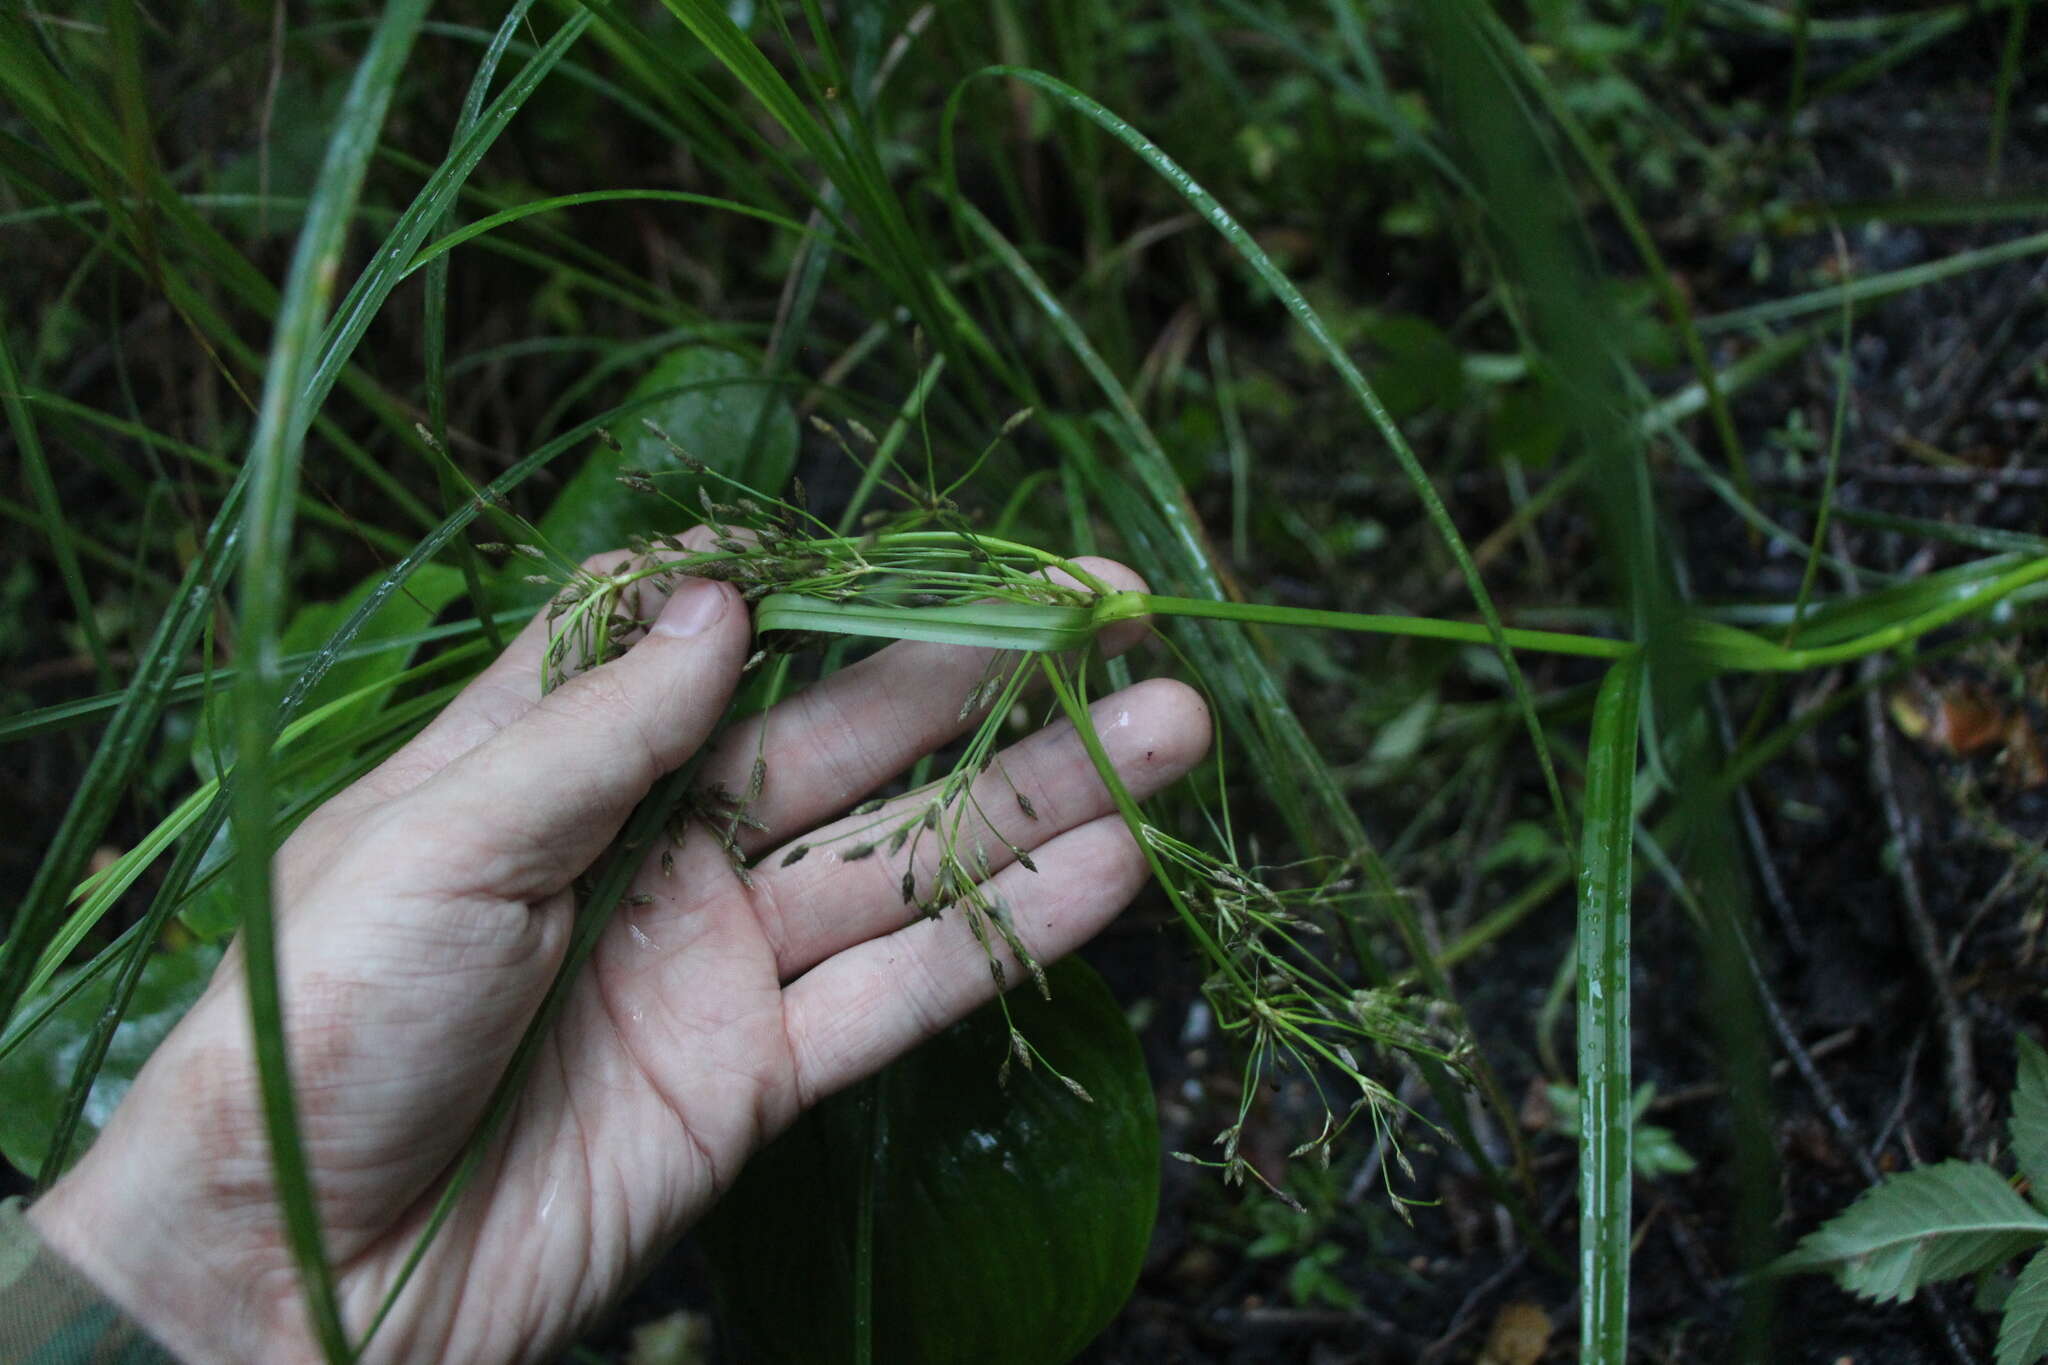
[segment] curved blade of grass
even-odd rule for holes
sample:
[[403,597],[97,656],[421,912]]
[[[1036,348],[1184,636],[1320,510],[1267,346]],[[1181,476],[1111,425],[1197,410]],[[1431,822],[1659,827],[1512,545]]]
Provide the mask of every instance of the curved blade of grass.
[[[42,989],[68,956],[140,875],[196,821],[223,785],[217,777],[202,783],[135,845],[106,868],[74,887],[71,898],[82,902],[45,947],[24,994],[33,995]],[[339,697],[294,720],[280,731],[276,756],[302,767],[304,760],[294,750],[298,740],[320,729],[329,718],[367,699],[389,694],[394,688],[432,675],[448,666],[468,662],[480,653],[483,641],[476,641]]]
[[588,10],[574,12],[523,67],[454,146],[393,227],[371,261],[343,299],[320,338],[317,360],[310,366],[292,411],[293,428],[300,433],[321,405],[376,314],[404,275],[421,243],[452,204],[481,159],[537,87],[589,26],[593,16]]
[[[500,475],[477,498],[457,509],[393,568],[308,661],[277,709],[281,722],[289,722],[303,702],[366,625],[416,570],[433,559],[490,503],[501,499],[551,460],[588,442],[599,428],[661,400],[665,395],[653,395],[597,416],[537,450]],[[203,858],[227,816],[234,781],[231,777],[194,823],[143,918],[103,955],[122,953],[123,972],[100,1025],[110,1032],[125,1014],[148,953],[170,917],[184,901]],[[15,1020],[4,1034],[9,1051],[32,1031],[35,1020],[47,1016],[55,1006],[46,1001],[38,1005],[35,1019]],[[224,536],[238,524],[225,508],[215,527]],[[212,598],[185,594],[205,606]],[[96,958],[95,971],[107,965]]]
[[427,7],[426,0],[388,0],[339,111],[281,297],[249,459],[251,477],[239,586],[238,641],[248,663],[235,685],[238,768],[231,807],[238,849],[235,884],[244,912],[245,979],[280,1213],[305,1292],[310,1328],[330,1362],[345,1362],[353,1356],[340,1314],[300,1131],[284,1031],[271,886],[274,788],[270,759],[283,689],[278,641],[282,629],[296,488],[305,432],[325,390],[315,382],[316,353],[352,211],[401,71]]
[[[804,224],[778,213],[716,196],[688,192],[646,189],[622,189],[569,194],[527,202],[480,219],[425,245],[399,275],[400,280],[444,256],[454,248],[505,225],[537,215],[586,204],[625,201],[644,201],[682,203],[717,209],[770,224],[808,239],[820,235]],[[869,257],[858,248],[845,248],[848,255],[865,262]]]
[[1738,787],[1755,779],[1766,765],[1779,757],[1795,742],[1852,705],[1860,704],[1866,691],[1891,686],[1931,662],[1957,656],[1987,640],[2011,638],[2048,625],[2048,615],[2038,612],[2016,612],[2010,620],[1982,624],[1941,645],[1906,655],[1874,677],[1862,677],[1846,684],[1824,701],[1754,739],[1729,756],[1713,779],[1715,800],[1724,799]]
[[[124,690],[46,706],[0,721],[0,745],[88,724],[99,717],[117,710],[129,693]],[[445,641],[459,641],[483,631],[479,621],[460,620],[340,650],[333,655],[335,663],[362,659],[396,651],[412,651],[420,646]],[[166,691],[167,704],[197,699],[210,688],[230,684],[237,673],[233,667],[221,667],[206,673],[188,673],[177,676]],[[321,654],[318,650],[284,655],[281,662],[287,669],[301,669]],[[494,612],[493,622],[500,626],[524,621],[529,614],[517,608]]]
[[[423,355],[428,427],[434,447],[445,455],[450,449],[446,409],[446,313],[449,261],[437,260],[430,266],[423,294]],[[502,57],[534,0],[515,0],[486,46],[460,109],[454,135],[458,144],[474,129]],[[503,640],[490,612],[483,581],[484,571],[479,552],[466,536],[453,541],[466,592],[492,646],[502,646]],[[437,462],[436,473],[445,509],[459,505],[468,484],[451,458]],[[453,212],[443,212],[436,225],[445,233],[452,226]]]
[[1627,1354],[1632,1175],[1631,1052],[1629,946],[1637,733],[1644,671],[1640,656],[1611,667],[1596,700],[1588,758],[1582,846],[1578,870],[1578,1053],[1581,1108],[1580,1191],[1581,1358],[1605,1365],[1625,1365]]
[[1725,331],[1835,310],[1845,301],[1859,303],[1880,300],[1971,271],[2048,252],[2048,231],[1981,248],[1960,252],[1940,260],[1860,278],[1850,283],[1807,292],[1732,310],[1700,319],[1698,324],[1703,333]]
[[[73,1066],[73,1076],[38,1177],[38,1188],[46,1189],[63,1171],[102,1065],[150,957],[154,934],[127,949],[108,1001]],[[380,715],[371,732],[384,741],[370,748],[368,762],[375,762],[411,735],[461,688],[460,681],[443,686]],[[337,758],[362,745],[366,735],[358,732],[324,737],[324,742],[293,756],[292,768],[333,769]],[[297,824],[295,820],[358,775],[361,766],[343,764],[317,794],[278,821],[280,830]],[[330,705],[308,715],[295,733],[288,727],[286,734],[295,737],[342,708]],[[202,859],[210,840],[193,839],[188,845]],[[218,795],[213,784],[194,796]],[[48,962],[51,972],[61,963],[61,955]],[[202,803],[195,799],[186,805],[197,809]],[[191,880],[190,870],[179,881]],[[382,690],[382,684],[365,692]]]
[[1783,642],[1788,648],[1795,644],[1802,625],[1822,560],[1828,526],[1832,512],[1849,401],[1852,375],[1853,305],[1845,296],[1841,310],[1841,337],[1835,398],[1825,461],[1823,482],[1805,566],[1795,598],[1792,620],[1788,625]]
[[1033,87],[1095,123],[1145,162],[1214,228],[1284,306],[1334,368],[1389,447],[1435,529],[1455,559],[1503,665],[1537,754],[1551,801],[1562,828],[1569,829],[1569,815],[1526,680],[1504,639],[1498,612],[1463,539],[1417,457],[1376,392],[1303,295],[1234,217],[1199,183],[1137,129],[1083,93],[1043,72],[1014,66],[989,66],[964,78],[949,97],[942,126],[941,153],[943,183],[965,218],[971,212],[959,197],[951,132],[967,84],[981,78],[1009,78]]
[[1705,663],[1721,671],[1788,672],[1832,665],[1904,645],[1964,617],[1992,607],[2036,583],[2048,580],[2048,557],[2020,560],[2012,556],[1997,556],[1817,611],[1803,620],[1802,637],[1823,642],[1790,649],[1744,630],[1700,617],[1687,622]]
[[2012,4],[1995,92],[1992,123],[1987,152],[1986,183],[1995,188],[2001,176],[2002,161],[2012,93],[2016,84],[2025,46],[2025,37],[2031,0],[2018,0]]

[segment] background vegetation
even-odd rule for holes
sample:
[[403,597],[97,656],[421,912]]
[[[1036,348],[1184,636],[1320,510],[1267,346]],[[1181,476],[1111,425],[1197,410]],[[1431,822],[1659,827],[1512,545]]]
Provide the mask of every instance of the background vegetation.
[[[1390,1054],[1367,1067],[1419,1115],[1395,1137],[1361,1124],[1321,1163],[1294,1150],[1323,1106],[1312,1074],[1276,1074],[1250,1094],[1168,905],[1145,902],[1090,951],[1143,1040],[1167,1148],[1204,1158],[1241,1115],[1244,1160],[1298,1205],[1171,1163],[1137,1294],[1084,1359],[1569,1359],[1719,1360],[1768,1340],[1780,1359],[1989,1359],[2004,1276],[1878,1308],[1812,1280],[1788,1313],[1754,1272],[1885,1174],[1960,1156],[2008,1170],[2001,1116],[2022,1035],[2040,1030],[2048,892],[2048,679],[2039,595],[2048,419],[2048,22],[2025,1],[1898,6],[1750,0],[1400,4],[1389,0],[782,5],[761,2],[158,4],[84,0],[0,12],[0,369],[10,530],[0,600],[9,948],[0,959],[10,1154],[31,1177],[56,1133],[112,1103],[22,1041],[58,965],[98,962],[137,995],[107,1067],[131,1069],[265,879],[230,880],[213,780],[230,754],[266,752],[289,694],[309,736],[233,784],[240,829],[307,806],[415,726],[531,603],[473,543],[503,539],[482,487],[573,555],[665,528],[589,491],[661,456],[636,414],[692,434],[692,450],[774,492],[796,476],[828,517],[896,505],[811,415],[880,432],[913,484],[955,490],[964,513],[1031,545],[1121,555],[1162,594],[1575,632],[1642,645],[1650,700],[1593,715],[1605,663],[1449,639],[1177,622],[1139,670],[1189,670],[1217,699],[1236,853],[1285,891],[1349,868],[1326,953],[1353,987],[1387,986],[1471,1040],[1472,1087]],[[690,1359],[706,1277],[689,1246],[578,1353],[582,1359]],[[425,564],[362,628],[404,652],[344,657],[309,695],[288,690],[299,668],[410,554]],[[1635,1014],[1586,1015],[1641,1088],[1576,1063],[1570,1007],[1578,973],[1635,986]],[[1206,811],[1190,794],[1152,813],[1163,829],[1200,836]],[[1578,1270],[1582,1192],[1600,1245],[1633,1250]],[[90,915],[64,910],[74,880],[112,867]]]

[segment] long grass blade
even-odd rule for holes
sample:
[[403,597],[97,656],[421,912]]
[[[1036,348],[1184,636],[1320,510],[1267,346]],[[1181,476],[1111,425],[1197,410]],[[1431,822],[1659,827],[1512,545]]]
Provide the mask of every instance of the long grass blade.
[[2032,0],[2014,0],[2008,19],[2008,27],[1995,89],[1994,106],[1987,155],[1986,184],[1995,189],[2002,175],[2003,156],[2013,90],[2017,85]]
[[1840,455],[1844,437],[1854,368],[1853,351],[1853,304],[1845,297],[1841,310],[1841,339],[1836,362],[1838,369],[1835,399],[1825,457],[1824,475],[1806,562],[1794,602],[1793,616],[1782,642],[1788,647],[1794,645],[1820,569],[1838,479]]
[[478,163],[538,86],[587,29],[593,16],[585,10],[573,13],[502,90],[434,172],[380,246],[375,257],[340,303],[320,340],[317,360],[309,367],[292,412],[293,427],[301,432],[320,406],[377,312],[406,273],[418,248],[455,199]]
[[1866,276],[1846,284],[1807,292],[1723,312],[1700,319],[1699,326],[1704,333],[1734,330],[1838,309],[1844,301],[1859,304],[1885,299],[1961,274],[2048,252],[2048,231],[1958,253],[1940,260]]
[[[88,724],[118,709],[129,694],[124,690],[53,704],[0,720],[0,745]],[[422,645],[444,642],[461,642],[482,631],[482,624],[472,619],[451,622],[342,649],[332,655],[335,662],[363,659],[398,651],[410,652]],[[211,689],[231,684],[237,672],[231,665],[203,673],[185,673],[174,678],[165,693],[168,704],[198,699]],[[289,670],[299,670],[323,654],[315,649],[284,655],[281,663]],[[494,624],[501,626],[525,620],[528,613],[515,608],[493,613]]]
[[1644,669],[1639,656],[1612,666],[1596,700],[1587,767],[1583,837],[1578,872],[1578,1050],[1581,1124],[1580,1225],[1581,1359],[1605,1365],[1625,1365],[1627,1355],[1632,1175],[1630,975],[1630,912],[1637,738]]
[[[450,263],[444,258],[430,263],[422,300],[423,331],[422,350],[429,436],[436,449],[445,454],[450,451],[447,415],[446,364],[447,338],[446,314]],[[516,0],[487,44],[460,109],[454,135],[459,144],[474,128],[502,57],[523,22],[534,0]],[[469,599],[491,646],[501,647],[503,641],[495,621],[491,620],[480,555],[468,537],[457,537],[453,547]],[[469,489],[451,458],[436,465],[444,511],[458,505]],[[453,214],[445,211],[435,226],[444,233],[452,226]]]
[[[489,504],[503,498],[533,474],[565,452],[588,444],[599,428],[668,397],[658,393],[597,416],[528,455],[492,482],[479,498],[462,504],[390,571],[305,663],[277,710],[281,725],[288,723],[335,663],[352,656],[351,645],[366,625],[417,570],[434,559]],[[200,866],[227,816],[235,781],[231,774],[189,829],[146,914],[93,962],[89,976],[119,960],[123,971],[96,1028],[109,1036],[127,1011],[147,956],[165,925],[197,884]],[[13,1020],[1,1036],[0,1057],[18,1046],[62,1001],[44,997],[31,1012]],[[356,774],[346,767],[301,809],[325,799]],[[218,519],[216,531],[224,544],[239,522],[229,508]],[[82,1062],[74,1087],[91,1085]],[[67,998],[84,984],[76,980],[58,994]],[[526,614],[515,610],[503,614],[508,621]],[[211,602],[193,593],[194,601]],[[397,638],[382,644],[397,647]]]
[[235,687],[238,772],[231,807],[237,848],[234,883],[244,914],[242,942],[254,1047],[282,1219],[304,1289],[312,1333],[331,1363],[353,1358],[335,1292],[298,1119],[284,1029],[272,895],[274,777],[271,760],[284,684],[278,643],[283,624],[294,506],[304,435],[319,400],[312,385],[322,322],[329,308],[347,228],[401,71],[427,7],[426,0],[389,0],[341,106],[280,300],[256,427],[249,449],[250,493],[245,518],[237,638],[247,664]]
[[[645,189],[619,189],[568,194],[525,202],[489,215],[424,245],[400,274],[401,279],[439,260],[456,247],[512,223],[543,214],[588,204],[634,201],[676,203],[711,208],[764,222],[806,238],[817,236],[810,227],[782,214],[723,197],[680,191]],[[867,260],[866,253],[856,248],[846,251],[853,258]]]
[[[106,1004],[73,1065],[73,1078],[59,1114],[37,1182],[44,1189],[63,1172],[103,1063],[150,958],[152,937],[134,942],[120,956],[121,968]],[[291,771],[325,771],[317,798],[308,798],[278,821],[280,828],[290,828],[311,806],[354,778],[361,768],[339,760],[363,746],[369,736],[360,731],[333,736],[292,755]],[[366,751],[380,756],[411,735],[453,696],[460,683],[441,686],[378,717],[374,730],[379,740]],[[176,828],[160,830],[148,846],[135,851],[146,856],[123,859],[130,864],[123,888],[196,815],[201,814],[221,784],[210,783],[179,809]],[[81,936],[119,893],[111,877],[73,919]],[[353,703],[360,697],[343,700],[311,713],[281,733],[280,745],[316,728],[327,716]],[[364,695],[385,691],[397,678],[364,690]],[[43,968],[52,972],[62,958],[53,951]],[[194,840],[188,846],[203,853],[211,840]],[[415,672],[415,676],[438,670],[438,660]]]

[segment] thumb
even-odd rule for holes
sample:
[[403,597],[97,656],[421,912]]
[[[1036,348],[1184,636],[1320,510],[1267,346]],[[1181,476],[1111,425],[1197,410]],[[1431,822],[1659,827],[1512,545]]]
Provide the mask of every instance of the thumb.
[[688,759],[703,743],[726,709],[752,641],[748,615],[737,591],[723,582],[687,576],[681,580],[644,636],[620,657],[566,681],[524,714],[419,787],[403,802],[447,839],[444,864],[463,867],[477,890],[529,901],[562,889],[591,864],[656,781]]

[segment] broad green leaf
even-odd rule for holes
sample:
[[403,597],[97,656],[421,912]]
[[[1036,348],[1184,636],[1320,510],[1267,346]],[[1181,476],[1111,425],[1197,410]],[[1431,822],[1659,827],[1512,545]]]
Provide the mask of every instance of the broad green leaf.
[[1157,1208],[1159,1149],[1153,1096],[1137,1040],[1110,993],[1093,971],[1071,958],[1050,968],[1050,1002],[1018,992],[1008,1000],[1016,1025],[1053,1065],[1086,1088],[1093,1102],[1083,1102],[1042,1070],[1012,1069],[1006,1087],[995,1076],[1009,1046],[1001,1008],[990,1005],[903,1059],[878,1079],[880,1141],[851,1094],[828,1099],[751,1162],[703,1229],[726,1319],[747,1341],[746,1360],[824,1365],[854,1359],[853,1291],[858,1193],[865,1173],[873,1178],[873,1359],[897,1365],[1051,1365],[1071,1359],[1114,1315],[1135,1283]]
[[2030,1182],[2035,1203],[2048,1207],[2048,1054],[2030,1038],[2018,1036],[2018,1073],[2012,1097],[2010,1132],[2012,1145],[2021,1172]]
[[[682,449],[712,469],[767,493],[779,492],[793,469],[799,442],[795,417],[773,392],[757,380],[753,367],[737,353],[694,344],[668,353],[637,382],[627,402],[669,390],[683,390],[639,414],[667,432]],[[637,418],[612,429],[621,449],[597,443],[538,524],[549,543],[573,559],[625,546],[631,537],[678,532],[700,520],[696,478],[683,474],[665,444]],[[658,485],[668,498],[630,490],[616,480],[629,467],[663,473]],[[746,457],[756,424],[766,408],[766,429],[751,463]],[[710,480],[708,491],[722,501],[731,501],[731,491]],[[523,592],[520,600],[538,600],[534,593]]]
[[237,752],[242,755],[229,805],[239,850],[232,878],[242,916],[246,992],[279,1212],[305,1294],[312,1331],[329,1362],[354,1358],[340,1315],[294,1099],[278,980],[271,858],[277,794],[273,788],[272,751],[286,689],[278,646],[289,588],[295,502],[306,433],[318,408],[310,362],[330,303],[351,220],[392,97],[427,8],[426,0],[387,0],[337,117],[280,298],[248,453],[249,493],[242,526],[243,558],[237,574],[237,641],[246,665],[235,681]]
[[1772,1268],[1779,1273],[1826,1271],[1848,1290],[1881,1302],[1909,1299],[1922,1284],[1972,1273],[2005,1262],[2048,1237],[2048,1216],[2032,1208],[1990,1166],[1954,1160],[1897,1175],[1861,1195],[1851,1207],[1812,1233]]
[[2030,1365],[2048,1356],[2048,1249],[2034,1254],[2025,1265],[2005,1302],[1996,1349],[1996,1365]]
[[[0,1064],[0,1093],[8,1098],[0,1108],[0,1152],[19,1170],[32,1176],[40,1169],[71,1084],[74,1065],[104,1005],[108,987],[104,982],[86,987],[52,1015],[30,1044]],[[96,1135],[150,1054],[203,990],[221,953],[215,946],[197,945],[151,955],[129,1009],[115,1034],[80,1120],[83,1141],[72,1144],[74,1158]]]

